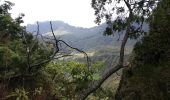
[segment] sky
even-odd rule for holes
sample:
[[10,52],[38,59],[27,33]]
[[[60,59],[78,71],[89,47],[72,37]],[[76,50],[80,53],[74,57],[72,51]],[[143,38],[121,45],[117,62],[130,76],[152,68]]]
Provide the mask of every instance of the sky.
[[12,9],[11,11],[12,15],[14,18],[20,14],[20,13],[24,13],[25,15],[24,19],[25,25],[28,24],[32,24],[36,22],[37,21],[54,21],[59,20],[74,26],[84,27],[87,28],[95,26],[98,26],[94,23],[95,17],[93,8],[91,8],[91,0],[7,0],[10,1],[16,4],[15,5]]

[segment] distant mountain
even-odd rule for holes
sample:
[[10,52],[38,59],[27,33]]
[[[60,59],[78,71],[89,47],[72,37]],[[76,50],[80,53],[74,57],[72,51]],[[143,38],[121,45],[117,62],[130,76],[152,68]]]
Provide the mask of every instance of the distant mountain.
[[[117,41],[119,38],[119,36],[120,35],[116,34],[113,36],[104,36],[103,33],[105,29],[107,26],[106,24],[102,24],[98,26],[90,28],[75,27],[61,21],[54,21],[52,22],[53,26],[53,29],[55,33],[56,36],[59,37],[70,44],[71,45],[75,47],[79,48],[86,51],[95,50],[100,50],[110,48],[114,49],[120,47],[120,42],[122,41]],[[44,36],[46,36],[51,37],[52,35],[50,27],[50,23],[48,22],[39,22],[39,27],[40,33]],[[27,31],[32,32],[36,32],[37,28],[37,25],[35,24],[31,24],[27,25]],[[128,41],[128,46],[132,47],[134,43],[134,41],[130,41],[129,43]],[[120,32],[119,34],[121,34]],[[121,37],[120,39],[121,40]]]
[[[74,26],[68,25],[69,24],[62,22],[64,21],[53,21],[52,24],[53,22],[53,26],[54,30],[62,29],[62,28],[66,29],[70,29],[74,28]],[[43,22],[39,22],[39,29],[40,33],[42,33],[43,34],[51,31],[50,28],[50,23],[47,21]],[[26,28],[28,30],[26,31],[33,32],[37,31],[37,24],[28,24]]]

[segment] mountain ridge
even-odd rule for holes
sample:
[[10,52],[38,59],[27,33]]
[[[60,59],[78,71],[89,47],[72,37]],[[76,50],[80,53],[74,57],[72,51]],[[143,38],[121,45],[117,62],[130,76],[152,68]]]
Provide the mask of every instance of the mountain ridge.
[[[116,48],[120,47],[120,41],[118,41],[116,41],[120,38],[120,40],[121,40],[122,37],[118,37],[120,36],[118,34],[114,34],[114,36],[105,36],[103,35],[105,28],[106,30],[107,25],[108,24],[104,23],[100,25],[89,28],[85,28],[72,26],[68,24],[63,22],[64,21],[52,21],[53,29],[56,36],[65,41],[71,45],[77,48],[79,48],[86,51],[95,50],[100,50],[109,48]],[[46,21],[44,22],[39,22],[39,32],[44,36],[52,37],[51,29],[50,27],[50,23]],[[37,25],[35,24],[31,25],[30,23],[28,26],[27,24],[27,31],[36,33],[37,27]],[[133,42],[129,42],[129,46],[133,45]]]

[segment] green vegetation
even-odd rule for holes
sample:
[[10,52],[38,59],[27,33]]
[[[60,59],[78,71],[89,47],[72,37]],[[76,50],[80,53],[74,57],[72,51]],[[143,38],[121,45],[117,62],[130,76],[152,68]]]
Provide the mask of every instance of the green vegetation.
[[121,99],[130,100],[169,100],[169,94],[167,90],[168,88],[167,83],[168,85],[170,73],[169,63],[165,63],[165,64],[154,65],[148,64],[150,65],[139,66],[136,68],[132,70],[128,69],[124,70],[124,74],[119,92],[121,96]]
[[169,14],[170,10],[170,6],[168,6],[170,3],[168,0],[164,0],[160,2],[159,1],[158,7],[154,10],[153,14],[150,18],[149,21],[150,25],[150,29],[149,34],[143,37],[141,41],[138,42],[135,46],[133,54],[133,58],[131,62],[131,67],[124,70],[121,84],[120,85],[119,93],[117,95],[117,99],[132,100],[169,100],[170,96],[168,91],[169,87],[170,73],[170,61],[169,57],[170,53],[170,40],[169,42],[170,35],[169,31],[170,29],[169,25],[170,21],[170,16]]
[[92,64],[93,68],[89,69],[86,64],[76,62],[72,61],[66,62],[53,62],[47,61],[47,63],[38,64],[49,59],[52,54],[52,49],[45,49],[44,45],[35,38],[31,33],[27,33],[23,27],[19,25],[23,22],[22,19],[23,15],[22,15],[15,19],[12,19],[9,11],[13,4],[10,2],[6,2],[0,6],[0,30],[1,28],[0,35],[0,95],[0,99],[6,99],[27,100],[34,99],[32,100],[53,99],[74,99],[79,91],[84,87],[86,87],[89,82],[100,79],[99,69],[103,65],[100,63]]
[[[57,40],[54,34],[51,22],[50,22],[52,34],[54,38],[53,40],[40,40],[38,37],[39,33],[39,29],[37,29],[37,35],[27,32],[25,27],[22,26],[24,14],[22,14],[15,19],[12,18],[9,11],[13,5],[13,3],[6,1],[0,5],[0,99],[15,100],[78,100],[76,99],[85,100],[83,99],[92,100],[106,100],[113,99],[116,93],[115,100],[169,100],[170,98],[169,94],[170,76],[170,31],[169,33],[170,27],[169,25],[170,21],[170,1],[166,0],[159,1],[156,8],[156,1],[151,2],[143,0],[134,3],[134,7],[129,0],[115,0],[116,3],[125,2],[129,12],[129,17],[120,18],[121,13],[126,13],[124,7],[115,7],[118,16],[114,23],[111,22],[111,15],[106,14],[105,4],[111,4],[111,2],[96,0],[92,0],[92,6],[95,10],[96,17],[96,23],[100,23],[102,18],[105,17],[108,25],[104,34],[107,35],[112,35],[113,31],[118,32],[125,31],[121,46],[121,51],[117,48],[120,44],[116,45],[115,51],[111,51],[113,48],[105,46],[105,44],[111,44],[110,39],[104,39],[104,45],[100,45],[101,40],[101,36],[97,37],[93,36],[90,41],[87,41],[87,45],[91,45],[92,46],[98,44],[99,47],[89,48],[83,47],[92,52],[92,63],[84,63],[80,57],[80,59],[76,58],[77,62],[69,59],[65,61],[58,58],[67,56],[67,50],[62,50],[65,52],[60,52],[60,46],[65,45],[65,46],[78,51],[86,55],[85,52],[71,46],[62,40]],[[123,64],[129,57],[129,52],[131,52],[131,46],[126,50],[125,48],[128,38],[134,39],[141,38],[136,44],[131,55],[130,64]],[[146,17],[151,30],[147,33],[142,30],[145,19]],[[65,26],[72,32],[77,32],[68,25]],[[140,27],[135,29],[134,21]],[[116,74],[122,74],[121,68],[123,68],[123,74],[121,77]],[[108,48],[93,51],[96,49],[106,47]],[[82,45],[87,40],[82,40]],[[153,13],[150,10],[153,6]],[[120,52],[120,56],[116,55]],[[95,30],[91,31],[90,35]],[[89,61],[88,56],[86,61]],[[96,41],[94,40],[100,40],[100,42]],[[119,61],[116,59],[119,58]]]

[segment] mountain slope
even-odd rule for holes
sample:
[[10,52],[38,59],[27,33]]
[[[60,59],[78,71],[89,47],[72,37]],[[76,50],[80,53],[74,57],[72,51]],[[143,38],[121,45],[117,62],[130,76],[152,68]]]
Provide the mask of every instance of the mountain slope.
[[[102,24],[96,27],[89,28],[75,27],[65,23],[61,21],[53,21],[52,24],[53,24],[53,28],[55,35],[61,39],[62,39],[71,45],[78,48],[86,51],[93,50],[100,50],[109,48],[116,49],[114,48],[119,48],[120,44],[121,41],[116,41],[119,39],[119,35],[117,34],[115,34],[113,38],[113,36],[104,36],[103,33],[105,29],[107,26],[106,24]],[[44,36],[52,37],[52,35],[49,22],[40,22],[39,25],[39,29],[41,34]],[[36,32],[37,28],[37,26],[36,24],[30,25],[31,24],[27,25],[27,31],[34,32]],[[130,46],[130,48],[133,46],[134,42],[135,41],[129,41],[127,47]]]

